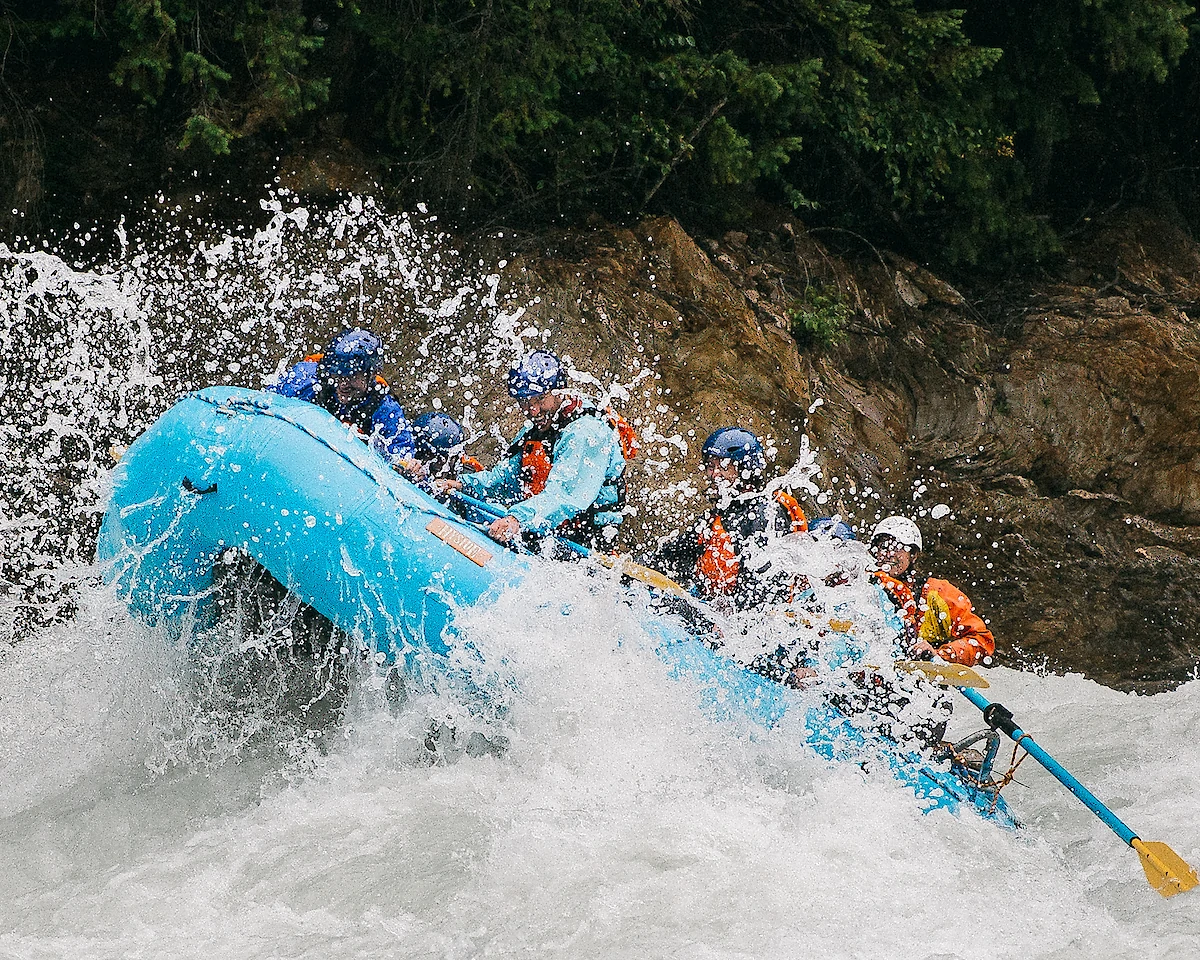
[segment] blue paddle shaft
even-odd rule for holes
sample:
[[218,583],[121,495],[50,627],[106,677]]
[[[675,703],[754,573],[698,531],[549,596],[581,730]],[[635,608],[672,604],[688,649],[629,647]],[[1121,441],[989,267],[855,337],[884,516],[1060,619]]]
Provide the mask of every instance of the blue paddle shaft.
[[[500,519],[508,515],[504,509],[498,506],[471,496],[459,490],[454,490],[452,495],[466,504],[495,519]],[[559,537],[557,541],[581,556],[585,557],[589,556],[589,552],[586,548],[567,539]]]
[[[1127,844],[1131,845],[1137,835],[1055,760],[1048,754],[1028,735],[1013,723],[993,724],[989,716],[989,723],[1004,732],[1038,761],[1041,765],[1078,798]],[[988,716],[989,708],[995,706],[972,688],[960,687],[958,691]]]

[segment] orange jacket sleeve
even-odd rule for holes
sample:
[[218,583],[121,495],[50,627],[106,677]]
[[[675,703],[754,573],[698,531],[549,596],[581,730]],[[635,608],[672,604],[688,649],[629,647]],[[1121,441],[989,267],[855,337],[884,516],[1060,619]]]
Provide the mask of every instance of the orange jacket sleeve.
[[906,642],[910,644],[918,637],[921,617],[914,597],[909,586],[902,581],[881,571],[876,571],[871,574],[871,579],[880,585],[895,606],[897,612],[905,624],[906,634]]
[[982,619],[974,613],[971,602],[961,590],[948,581],[931,578],[927,582],[923,594],[934,591],[946,602],[950,613],[952,640],[937,648],[938,656],[947,661],[972,666],[980,662],[983,658],[992,656],[995,649],[995,641],[992,633]]

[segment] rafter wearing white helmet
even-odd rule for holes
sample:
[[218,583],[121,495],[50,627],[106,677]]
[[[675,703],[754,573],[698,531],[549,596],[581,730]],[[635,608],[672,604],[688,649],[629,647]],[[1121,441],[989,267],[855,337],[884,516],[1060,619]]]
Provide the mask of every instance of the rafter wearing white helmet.
[[890,537],[902,545],[919,551],[923,550],[923,537],[915,522],[908,518],[900,515],[892,515],[880,521],[873,530],[871,536],[871,544],[884,537]]

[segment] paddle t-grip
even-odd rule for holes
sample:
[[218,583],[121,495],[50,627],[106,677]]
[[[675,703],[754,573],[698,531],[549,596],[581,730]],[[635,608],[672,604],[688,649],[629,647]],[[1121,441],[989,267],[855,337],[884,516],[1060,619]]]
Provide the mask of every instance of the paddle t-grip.
[[988,726],[1006,734],[1013,739],[1017,739],[1020,735],[1020,729],[1014,721],[1012,713],[1000,703],[991,703],[983,711],[983,717]]

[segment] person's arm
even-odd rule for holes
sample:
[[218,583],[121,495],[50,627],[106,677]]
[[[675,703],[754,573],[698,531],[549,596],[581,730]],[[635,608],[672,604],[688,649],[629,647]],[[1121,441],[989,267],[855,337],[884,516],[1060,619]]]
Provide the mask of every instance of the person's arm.
[[646,561],[647,565],[665,573],[688,588],[695,584],[696,566],[703,549],[697,526],[693,525],[660,546]]
[[266,383],[263,390],[285,396],[310,400],[312,395],[312,389],[316,384],[318,364],[314,361],[302,361],[294,365],[291,369],[274,381]]
[[949,612],[951,640],[935,648],[936,654],[944,660],[973,667],[986,657],[991,657],[995,650],[995,639],[989,628],[973,610],[971,602],[961,590],[947,581],[930,579],[927,590],[937,592],[945,602]]
[[400,404],[388,395],[383,400],[372,417],[373,430],[370,444],[390,463],[399,466],[408,466],[415,456],[415,447],[413,437]]
[[905,648],[905,655],[916,655],[920,652],[912,649],[913,645],[918,641],[920,621],[916,601],[910,589],[904,582],[881,571],[872,571],[869,578],[880,592],[882,605],[889,624],[895,629]]
[[514,455],[501,460],[492,469],[460,474],[458,480],[462,490],[469,495],[483,500],[496,501],[506,505],[520,498],[520,455]]
[[543,492],[510,506],[509,514],[517,520],[524,531],[539,534],[548,534],[564,522],[586,511],[596,500],[605,481],[616,438],[611,428],[594,417],[585,417],[574,422],[565,429],[555,445],[553,463]]

